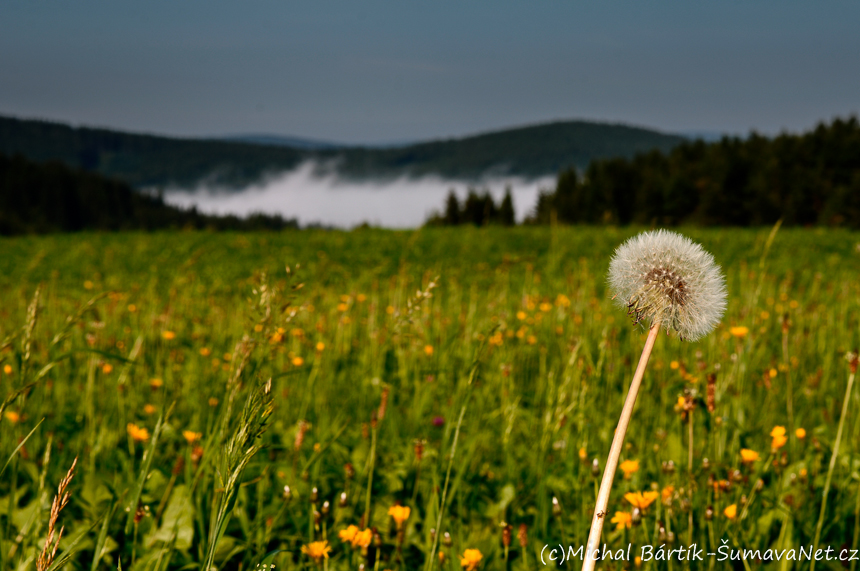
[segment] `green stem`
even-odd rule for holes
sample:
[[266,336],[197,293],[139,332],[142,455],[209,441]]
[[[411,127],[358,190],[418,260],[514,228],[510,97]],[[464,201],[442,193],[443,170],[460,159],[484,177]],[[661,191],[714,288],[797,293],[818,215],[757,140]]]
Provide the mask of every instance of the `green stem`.
[[377,440],[377,428],[372,428],[372,438],[370,456],[369,460],[368,475],[366,498],[364,517],[364,527],[369,529],[370,525],[371,496],[372,482],[375,463],[375,456]]
[[[847,415],[853,385],[855,377],[855,372],[851,371],[849,377],[840,418],[833,452],[826,477],[821,508],[817,524],[814,538],[813,551],[817,550],[824,521],[827,503],[827,498],[831,484],[833,473],[838,455],[843,429]],[[813,557],[810,567],[810,571],[814,571],[815,567],[815,560]]]
[[[436,524],[436,530],[430,554],[425,567],[428,571],[432,571],[435,566],[436,560],[436,551],[438,547],[438,539],[442,532],[441,529],[450,479],[451,472],[454,460],[461,427],[471,393],[469,389],[466,394],[464,402],[462,406],[456,427],[447,469],[439,511]],[[476,360],[469,377],[467,388],[471,389],[475,377],[477,373],[479,361]]]

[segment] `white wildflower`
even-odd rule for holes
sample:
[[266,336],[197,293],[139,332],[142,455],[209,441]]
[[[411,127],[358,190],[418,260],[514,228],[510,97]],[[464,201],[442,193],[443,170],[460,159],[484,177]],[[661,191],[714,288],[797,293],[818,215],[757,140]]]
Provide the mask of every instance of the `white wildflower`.
[[683,340],[695,341],[711,332],[719,322],[726,308],[726,289],[724,279],[712,256],[699,245],[679,234],[663,230],[642,233],[630,239],[617,249],[610,264],[609,283],[618,304],[627,308],[635,323],[659,324],[668,330],[675,329]]

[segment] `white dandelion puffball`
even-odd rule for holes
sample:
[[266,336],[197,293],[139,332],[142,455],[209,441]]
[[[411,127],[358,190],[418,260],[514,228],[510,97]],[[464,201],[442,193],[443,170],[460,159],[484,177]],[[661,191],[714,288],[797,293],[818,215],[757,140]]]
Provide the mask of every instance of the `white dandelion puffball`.
[[698,244],[679,234],[664,230],[640,233],[618,247],[610,264],[608,280],[617,303],[626,309],[636,325],[643,321],[651,325],[658,324],[668,330],[675,329],[682,340],[695,341],[710,333],[720,321],[726,307],[726,286],[721,272],[713,257]]

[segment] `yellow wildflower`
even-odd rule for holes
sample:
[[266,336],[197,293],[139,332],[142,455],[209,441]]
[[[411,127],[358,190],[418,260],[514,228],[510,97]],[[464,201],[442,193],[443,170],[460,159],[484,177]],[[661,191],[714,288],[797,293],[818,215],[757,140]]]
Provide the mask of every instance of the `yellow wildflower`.
[[302,357],[297,356],[292,358],[292,364],[297,367],[298,367],[303,365],[304,361]]
[[182,434],[186,441],[190,444],[194,443],[202,437],[202,433],[187,430],[183,430]]
[[316,345],[316,351],[318,352],[322,352],[325,348],[325,343],[321,342],[318,342]]
[[356,525],[350,525],[345,529],[339,531],[338,535],[341,540],[345,542],[352,542],[359,530]]
[[670,368],[674,370],[677,370],[680,366],[679,362],[675,360],[674,360],[670,362]]
[[147,429],[143,427],[139,427],[132,423],[128,423],[127,427],[127,431],[134,441],[141,442],[148,440],[150,435]]
[[616,512],[614,517],[609,521],[616,524],[616,529],[619,530],[626,528],[630,528],[632,525],[632,514],[628,512]]
[[723,513],[727,518],[732,520],[736,518],[737,514],[737,504],[732,504],[725,508]]
[[109,374],[113,371],[113,366],[109,363],[105,363],[102,367],[102,370],[104,374]]
[[639,464],[638,460],[626,460],[621,463],[619,467],[624,474],[624,479],[629,479],[633,474],[639,470]]
[[329,546],[327,541],[315,541],[301,547],[301,552],[314,560],[315,563],[319,564],[324,559],[328,559],[328,554],[331,550],[331,547]]
[[135,313],[137,310],[137,308],[135,304],[129,304],[127,307],[128,311],[131,313]]
[[428,344],[429,345],[425,345],[424,349],[424,353],[428,356],[432,356],[434,352],[434,348],[433,346]]
[[778,373],[777,369],[773,368],[771,368],[770,370],[769,368],[768,374],[770,378],[775,378],[778,374]]
[[474,571],[478,568],[483,557],[482,553],[476,549],[466,549],[461,557],[460,562],[461,566],[468,571]]
[[517,319],[520,320],[525,320],[527,315],[526,314],[524,311],[518,311],[516,314]]
[[759,459],[759,455],[756,451],[749,449],[743,448],[740,452],[742,459],[743,463],[750,463],[754,462]]
[[772,437],[772,450],[777,450],[786,444],[787,440],[785,427],[781,426],[775,426],[770,434]]
[[176,333],[172,331],[167,330],[162,332],[162,335],[163,339],[168,340],[172,340],[176,337]]
[[552,308],[552,304],[551,304],[547,302],[543,302],[539,305],[539,309],[543,312],[549,312]]
[[164,383],[162,379],[160,378],[154,378],[150,380],[150,387],[154,390],[162,387]]
[[730,327],[730,331],[731,335],[737,338],[742,338],[748,335],[749,331],[748,327],[744,326],[733,326],[735,327]]
[[156,407],[153,405],[148,403],[146,404],[145,404],[143,408],[144,412],[148,415],[153,415],[156,411]]
[[623,496],[631,505],[640,509],[640,510],[644,510],[659,497],[659,493],[655,491],[649,491],[642,493],[643,492],[628,493]]
[[396,505],[389,508],[388,513],[394,520],[398,529],[400,529],[403,523],[409,518],[411,510],[406,506],[402,506]]
[[210,349],[206,347],[204,347],[200,349],[199,354],[204,357],[208,357],[211,353]]
[[673,486],[669,485],[664,488],[661,492],[661,500],[664,504],[668,502],[671,498],[675,490]]
[[4,415],[7,420],[14,424],[18,422],[20,420],[20,416],[19,413],[15,412],[16,411],[7,410]]
[[10,364],[6,364],[3,368],[3,372],[7,375],[11,375],[13,371],[13,369]]
[[795,432],[797,438],[801,440],[803,440],[806,436],[806,430],[803,428],[797,428]]
[[585,447],[581,447],[578,452],[579,459],[584,462],[587,458],[587,452]]
[[353,547],[358,547],[365,548],[369,546],[371,542],[372,538],[372,530],[368,528],[362,531],[358,531],[355,535],[351,541]]

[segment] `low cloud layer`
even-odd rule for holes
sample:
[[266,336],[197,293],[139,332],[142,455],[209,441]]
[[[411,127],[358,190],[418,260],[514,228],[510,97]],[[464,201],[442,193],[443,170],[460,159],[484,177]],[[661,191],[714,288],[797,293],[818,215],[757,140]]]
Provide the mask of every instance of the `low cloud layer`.
[[516,178],[490,178],[477,184],[431,176],[416,178],[403,177],[385,181],[372,180],[354,181],[341,179],[337,174],[320,174],[313,163],[307,162],[296,169],[276,176],[238,192],[230,192],[204,187],[192,191],[175,189],[167,191],[165,198],[168,203],[183,207],[197,206],[200,211],[213,214],[233,214],[244,216],[254,213],[280,214],[286,218],[297,218],[302,225],[314,223],[345,228],[350,228],[366,222],[376,226],[392,228],[413,228],[422,225],[431,213],[442,209],[449,190],[453,189],[460,199],[465,197],[470,186],[488,190],[498,202],[503,196],[507,185],[511,188],[517,222],[521,221],[534,209],[539,191],[553,188],[556,182],[553,177],[531,180]]

